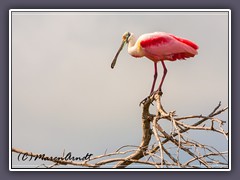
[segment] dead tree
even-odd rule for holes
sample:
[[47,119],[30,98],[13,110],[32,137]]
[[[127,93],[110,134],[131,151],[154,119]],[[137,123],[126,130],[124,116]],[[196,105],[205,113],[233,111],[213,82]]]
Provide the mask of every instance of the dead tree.
[[[228,168],[228,151],[221,152],[211,145],[203,144],[189,137],[187,133],[198,130],[204,133],[208,131],[221,134],[223,137],[222,143],[228,143],[228,133],[224,128],[225,121],[218,119],[216,116],[226,111],[229,107],[221,108],[221,102],[215,107],[209,115],[193,115],[181,117],[176,116],[175,111],[167,112],[164,109],[161,100],[162,92],[156,92],[155,94],[149,97],[142,102],[142,137],[141,144],[138,146],[127,145],[122,147],[111,153],[105,153],[80,162],[78,161],[70,161],[64,159],[65,154],[63,154],[62,158],[52,158],[46,155],[45,160],[52,161],[53,165],[47,166],[44,164],[40,167],[52,168],[60,165],[64,165],[93,168],[100,168],[104,167],[111,168],[125,168],[129,166],[135,168],[135,165],[140,165],[140,168],[148,167],[153,168]],[[23,154],[33,157],[37,157],[41,155],[12,147],[12,152]],[[156,103],[156,113],[152,114],[148,111],[152,103]],[[163,121],[167,121],[170,127],[170,130],[165,130],[162,126]],[[149,144],[152,139],[153,143]]]

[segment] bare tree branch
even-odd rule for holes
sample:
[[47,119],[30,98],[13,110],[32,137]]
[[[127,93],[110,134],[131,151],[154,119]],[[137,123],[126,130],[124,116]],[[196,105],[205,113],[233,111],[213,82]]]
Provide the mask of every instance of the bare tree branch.
[[[47,168],[53,168],[62,165],[66,165],[79,166],[87,168],[99,168],[104,167],[121,168],[125,168],[131,165],[140,164],[142,167],[149,166],[157,168],[217,168],[228,168],[228,151],[221,152],[212,146],[203,144],[188,137],[187,133],[195,130],[199,130],[202,132],[209,132],[221,134],[228,140],[228,133],[224,129],[226,121],[216,118],[216,116],[223,113],[229,109],[226,107],[221,109],[221,102],[215,107],[209,115],[192,115],[180,117],[176,116],[175,111],[167,112],[164,109],[161,100],[162,92],[155,92],[154,94],[142,101],[142,139],[139,146],[125,145],[119,148],[114,152],[109,153],[105,152],[104,154],[92,157],[81,162],[64,160],[65,152],[63,152],[62,158],[53,158],[50,156],[45,156],[45,160],[53,162],[53,164],[46,166],[45,164],[41,165]],[[37,154],[12,147],[12,152],[20,154],[25,154],[34,158],[41,156],[41,154]],[[171,130],[169,131],[163,128],[161,124],[165,121],[171,125]],[[150,106],[154,103],[156,104],[156,113],[152,115],[149,111]],[[155,139],[152,145],[150,141]],[[184,155],[185,161],[181,160]]]

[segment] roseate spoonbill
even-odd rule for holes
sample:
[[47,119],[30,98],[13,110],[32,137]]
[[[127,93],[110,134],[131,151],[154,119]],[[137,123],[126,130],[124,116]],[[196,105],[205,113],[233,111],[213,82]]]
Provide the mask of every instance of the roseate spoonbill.
[[169,60],[167,61],[184,60],[187,58],[194,57],[197,53],[198,46],[194,43],[186,39],[178,37],[174,35],[168,33],[162,32],[157,32],[145,34],[141,35],[137,40],[133,33],[127,32],[122,35],[122,43],[113,60],[110,68],[114,68],[119,54],[123,48],[125,44],[128,44],[128,53],[134,57],[138,58],[144,56],[153,61],[154,63],[154,77],[150,95],[154,92],[154,89],[158,73],[157,70],[157,64],[160,60],[163,67],[163,74],[158,90],[162,92],[162,85],[164,80],[167,73],[167,69],[165,65],[164,61]]

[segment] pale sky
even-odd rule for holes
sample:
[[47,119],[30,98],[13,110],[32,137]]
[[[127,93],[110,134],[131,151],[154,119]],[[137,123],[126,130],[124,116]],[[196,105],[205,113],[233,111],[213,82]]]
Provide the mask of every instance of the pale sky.
[[[84,155],[88,152],[97,155],[104,153],[106,149],[109,153],[124,145],[139,145],[142,136],[141,121],[141,107],[138,106],[139,102],[149,94],[153,78],[154,69],[153,62],[145,58],[136,59],[127,53],[127,47],[124,48],[114,69],[110,68],[111,62],[120,45],[122,34],[127,31],[131,32],[138,36],[142,34],[159,31],[166,32],[189,39],[199,45],[198,55],[185,61],[165,62],[168,72],[163,87],[163,105],[167,111],[176,110],[177,115],[181,116],[188,115],[208,115],[221,100],[223,107],[228,106],[228,12],[79,12],[13,12],[12,19],[12,146],[37,153],[43,153],[54,156],[60,156],[64,149],[79,156]],[[207,144],[213,145],[221,150],[227,150],[227,142],[223,137],[199,133],[195,133],[194,136]],[[39,162],[30,164],[23,162],[18,162],[14,153],[13,164],[22,166],[39,164]],[[159,76],[155,86],[158,87],[162,74],[162,68],[160,63],[158,69]],[[228,122],[227,113],[218,117]],[[152,112],[155,112],[155,107],[152,107]]]

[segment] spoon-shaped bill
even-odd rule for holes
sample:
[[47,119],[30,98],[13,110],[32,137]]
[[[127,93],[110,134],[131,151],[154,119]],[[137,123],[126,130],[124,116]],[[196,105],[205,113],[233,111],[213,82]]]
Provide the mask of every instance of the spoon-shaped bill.
[[111,68],[113,69],[115,65],[119,54],[123,48],[125,44],[125,41],[122,41],[122,43],[115,56],[111,64]]

